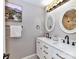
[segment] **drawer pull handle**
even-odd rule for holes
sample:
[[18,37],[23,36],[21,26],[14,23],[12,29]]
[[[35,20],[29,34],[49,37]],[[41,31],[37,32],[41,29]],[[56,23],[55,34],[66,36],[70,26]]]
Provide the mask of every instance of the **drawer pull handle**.
[[41,48],[40,48],[41,50],[43,49]]
[[36,42],[39,44],[40,44],[40,42]]
[[66,59],[65,58],[59,55],[59,54],[55,54],[62,59]]
[[47,59],[45,55],[44,58],[45,59]]
[[53,56],[52,59],[54,59]]
[[46,54],[47,54],[49,53],[44,50],[43,52]]
[[44,45],[42,46],[47,49],[48,49],[48,47]]

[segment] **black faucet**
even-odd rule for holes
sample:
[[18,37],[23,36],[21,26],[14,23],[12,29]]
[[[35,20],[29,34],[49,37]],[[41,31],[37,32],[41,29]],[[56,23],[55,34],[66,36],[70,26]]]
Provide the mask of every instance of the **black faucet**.
[[69,36],[67,35],[66,34],[65,39],[67,39],[67,44],[69,44]]
[[49,33],[46,33],[46,37],[51,39],[51,36],[50,38]]

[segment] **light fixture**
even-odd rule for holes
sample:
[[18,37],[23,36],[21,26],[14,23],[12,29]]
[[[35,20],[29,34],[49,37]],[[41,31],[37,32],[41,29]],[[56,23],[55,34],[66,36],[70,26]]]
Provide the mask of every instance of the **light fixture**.
[[44,6],[45,6],[49,5],[52,1],[53,0],[44,0],[40,3]]
[[46,7],[46,11],[51,11],[53,8],[54,7],[58,5],[60,3],[64,1],[62,0],[51,0],[50,5],[49,3]]

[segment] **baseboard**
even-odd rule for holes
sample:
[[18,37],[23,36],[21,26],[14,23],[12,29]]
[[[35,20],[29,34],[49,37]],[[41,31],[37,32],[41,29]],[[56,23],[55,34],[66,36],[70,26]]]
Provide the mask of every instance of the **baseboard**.
[[38,54],[34,54],[21,58],[24,59],[28,59],[32,57],[37,55]]

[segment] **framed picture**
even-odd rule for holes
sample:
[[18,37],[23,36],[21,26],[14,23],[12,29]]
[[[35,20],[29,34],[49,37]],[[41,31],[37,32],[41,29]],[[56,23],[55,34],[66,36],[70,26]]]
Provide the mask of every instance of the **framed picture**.
[[18,5],[12,3],[6,2],[5,7],[5,21],[8,22],[6,21],[11,21],[22,22],[22,7]]

